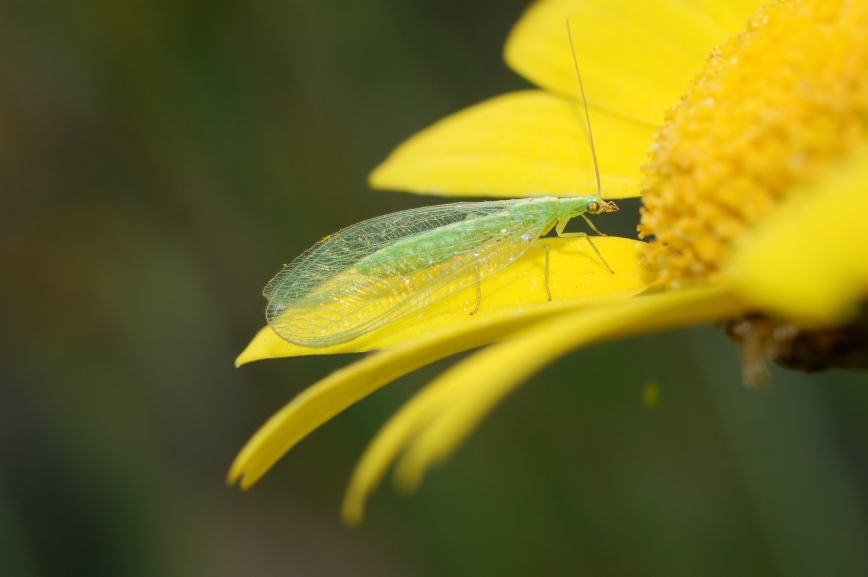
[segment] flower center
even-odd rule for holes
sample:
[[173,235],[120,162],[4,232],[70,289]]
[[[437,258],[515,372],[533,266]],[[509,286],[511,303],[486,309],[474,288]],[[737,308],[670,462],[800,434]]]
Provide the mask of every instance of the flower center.
[[730,38],[725,45],[712,51],[679,103],[668,111],[643,170],[645,183],[640,236],[655,235],[645,259],[659,271],[658,283],[673,289],[688,283],[721,281],[727,246],[748,228],[768,214],[800,184],[817,179],[847,153],[865,141],[868,134],[868,3],[860,0],[776,0],[765,5],[749,19],[746,30]]

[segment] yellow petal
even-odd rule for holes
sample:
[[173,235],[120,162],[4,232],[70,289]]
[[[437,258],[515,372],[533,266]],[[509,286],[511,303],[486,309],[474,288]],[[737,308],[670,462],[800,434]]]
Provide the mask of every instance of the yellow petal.
[[[513,314],[491,315],[471,324],[462,324],[411,340],[363,359],[330,375],[305,390],[268,420],[248,442],[236,458],[227,477],[231,484],[241,479],[241,486],[245,489],[253,485],[280,457],[311,432],[346,408],[381,387],[408,373],[442,358],[486,344],[504,339],[517,330],[560,312],[582,306],[582,301],[571,300],[552,303],[546,307],[532,307]],[[626,298],[633,295],[614,295],[610,298]]]
[[505,57],[510,66],[536,84],[558,94],[578,96],[579,88],[566,28],[568,18],[588,100],[595,108],[655,126],[662,123],[664,111],[676,104],[684,92],[693,73],[701,67],[710,50],[724,42],[729,34],[738,31],[744,22],[736,16],[723,17],[730,11],[723,3],[707,3],[716,9],[713,15],[703,12],[702,7],[678,0],[543,0],[532,5],[513,29],[506,46]]
[[[261,359],[318,354],[332,354],[387,349],[440,330],[456,327],[470,328],[486,319],[512,315],[526,311],[550,307],[543,283],[545,256],[544,250],[532,249],[502,272],[481,282],[482,301],[478,313],[470,315],[476,305],[476,287],[472,286],[436,303],[409,317],[404,318],[341,345],[319,348],[310,348],[292,344],[279,337],[268,327],[263,328],[236,360],[236,366]],[[616,273],[610,275],[584,238],[570,239],[548,238],[544,241],[550,245],[550,288],[555,301],[573,301],[590,303],[632,296],[645,289],[649,280],[648,270],[640,263],[643,242],[615,237],[595,237],[594,242]]]
[[722,2],[719,0],[704,0],[700,3],[695,0],[693,1],[705,8],[708,13],[716,16],[722,13],[726,13],[726,17],[718,17],[717,20],[723,24],[729,33],[734,34],[745,28],[745,24],[748,17],[759,9],[765,0],[729,0]]
[[447,457],[501,399],[529,376],[565,353],[586,344],[727,317],[745,310],[743,302],[726,289],[704,289],[637,298],[590,309],[565,313],[529,327],[510,340],[482,351],[456,366],[426,387],[386,424],[365,452],[354,473],[344,501],[344,519],[350,524],[360,521],[365,498],[378,484],[388,467],[404,446],[411,445],[396,469],[397,481],[406,488],[414,488],[429,467]]
[[746,26],[746,22],[749,16],[758,10],[762,5],[764,0],[689,0],[683,3],[695,10],[705,14],[710,18],[721,28],[729,34],[735,34],[742,31]]
[[806,324],[828,325],[842,322],[852,315],[868,293],[868,242],[865,237],[868,208],[868,147],[834,170],[829,176],[808,189],[795,201],[779,211],[741,245],[742,255],[736,262],[740,290],[760,308],[778,313]]
[[355,469],[345,495],[342,508],[342,519],[347,526],[357,526],[364,516],[364,505],[369,494],[378,486],[392,462],[397,458],[407,442],[429,421],[439,412],[446,408],[466,387],[452,385],[436,386],[432,384],[424,389],[403,406],[399,412],[391,418],[370,444]]
[[[533,281],[528,282],[528,274],[539,272],[530,258],[527,263],[518,262],[509,269],[517,267],[516,274],[483,283],[483,290],[490,290],[489,312],[485,315],[482,308],[471,318],[466,312],[454,313],[447,311],[424,320],[414,317],[400,326],[381,329],[366,346],[389,343],[390,350],[380,352],[331,375],[307,389],[272,417],[250,440],[238,455],[229,472],[229,483],[240,480],[243,488],[251,486],[287,451],[316,428],[368,394],[401,376],[441,358],[505,338],[514,332],[544,318],[593,303],[629,298],[645,288],[646,270],[639,264],[642,242],[607,237],[597,239],[599,247],[617,272],[600,279],[595,267],[584,255],[583,242],[577,245],[576,240],[547,239],[553,246],[551,257],[551,289],[566,294],[573,294],[573,298],[537,305],[517,304],[516,299],[536,295]],[[258,336],[238,360],[244,362],[268,355],[274,356],[319,353],[324,349],[301,349],[266,331],[265,337]],[[559,265],[578,270],[556,275],[554,268]],[[286,344],[283,350],[276,346],[279,342]],[[464,306],[460,300],[451,304]]]
[[[370,176],[371,187],[443,195],[476,195],[502,197],[516,197],[550,195],[571,196],[596,194],[596,181],[582,105],[539,91],[523,91],[497,97],[450,116],[416,135],[396,149]],[[591,119],[605,199],[639,196],[641,179],[639,168],[653,139],[653,130],[646,126],[599,112],[592,112]]]

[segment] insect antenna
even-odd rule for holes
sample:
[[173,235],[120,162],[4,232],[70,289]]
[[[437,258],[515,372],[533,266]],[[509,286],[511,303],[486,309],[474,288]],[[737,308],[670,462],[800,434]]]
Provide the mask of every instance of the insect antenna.
[[578,63],[575,49],[573,41],[569,19],[567,19],[566,23],[569,41],[574,64],[579,84],[587,125],[590,144],[593,160],[595,172],[597,189],[597,201],[602,203],[601,180],[592,131],[588,108]]

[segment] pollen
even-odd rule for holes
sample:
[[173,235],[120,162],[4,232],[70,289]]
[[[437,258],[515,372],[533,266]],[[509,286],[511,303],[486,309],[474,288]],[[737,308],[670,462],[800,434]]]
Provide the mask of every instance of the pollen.
[[802,184],[816,180],[868,137],[868,2],[852,0],[779,0],[770,2],[749,18],[746,29],[710,53],[703,68],[697,72],[679,103],[667,112],[642,171],[645,177],[640,237],[655,236],[644,257],[658,272],[658,284],[672,288],[694,283],[722,281],[726,274],[726,255],[730,244],[746,230],[763,219]]

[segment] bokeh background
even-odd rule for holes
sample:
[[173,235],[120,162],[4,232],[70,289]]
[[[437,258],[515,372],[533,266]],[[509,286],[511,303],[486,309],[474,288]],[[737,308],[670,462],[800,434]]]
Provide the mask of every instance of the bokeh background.
[[[337,518],[342,492],[356,459],[381,424],[413,393],[455,359],[405,377],[353,407],[305,440],[248,493],[226,487],[223,477],[236,452],[265,419],[305,387],[352,360],[351,356],[264,361],[235,370],[233,360],[264,322],[261,289],[274,272],[322,236],[365,218],[439,200],[367,189],[365,175],[403,139],[447,114],[496,94],[528,86],[501,63],[502,42],[525,6],[516,0],[252,0],[156,0],[145,2],[3,0],[0,4],[0,574],[5,576],[538,575],[868,575],[868,380],[864,374],[833,372],[811,376],[775,369],[772,389],[748,392],[741,384],[736,352],[713,326],[659,335],[579,351],[549,368],[509,398],[446,466],[432,473],[419,494],[406,498],[386,486],[375,495],[362,528],[348,531]],[[630,201],[602,227],[612,233],[635,236],[638,202]],[[657,382],[663,397],[655,410],[643,403],[643,389]]]

